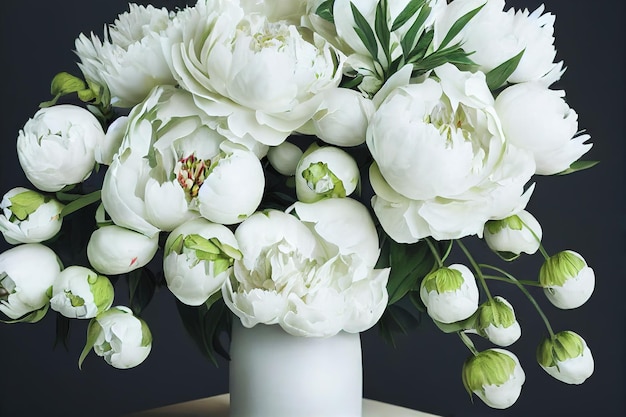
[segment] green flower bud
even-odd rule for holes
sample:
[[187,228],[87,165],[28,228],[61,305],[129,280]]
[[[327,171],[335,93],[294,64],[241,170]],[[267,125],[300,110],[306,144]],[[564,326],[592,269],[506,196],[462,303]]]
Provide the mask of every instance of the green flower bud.
[[463,365],[462,376],[464,386],[470,394],[474,393],[489,406],[493,408],[502,409],[510,407],[520,395],[522,386],[525,380],[525,374],[520,365],[518,358],[511,352],[497,348],[489,349],[467,359]]
[[548,374],[561,381],[570,384],[581,384],[594,372],[594,361],[591,352],[583,338],[571,331],[564,331],[556,334],[553,338],[546,337],[540,344],[537,349],[537,360],[540,365]]
[[490,300],[488,300],[479,306],[477,313],[476,328],[476,332],[499,346],[508,346],[518,340],[521,334],[521,329],[515,315],[513,308],[510,303],[501,297],[497,296]]
[[420,291],[420,296],[426,307],[427,311],[431,318],[443,323],[451,323],[466,319],[472,315],[477,310],[479,295],[478,290],[474,276],[468,268],[460,264],[455,264],[448,267],[442,267],[426,276],[422,281]]
[[500,220],[490,220],[485,225],[483,237],[485,241],[492,250],[508,260],[512,260],[522,253],[534,254],[539,248],[542,235],[542,230],[540,225],[536,219],[528,212],[523,210],[519,213]]
[[114,297],[114,289],[109,279],[87,268],[80,266],[71,266],[66,268],[58,274],[52,287],[52,296],[50,300],[50,305],[52,309],[69,318],[89,319],[105,311],[112,305]]

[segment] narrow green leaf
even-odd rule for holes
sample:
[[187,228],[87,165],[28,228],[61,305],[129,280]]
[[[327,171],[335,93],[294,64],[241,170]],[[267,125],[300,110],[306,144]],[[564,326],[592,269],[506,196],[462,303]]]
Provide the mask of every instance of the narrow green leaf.
[[378,53],[378,46],[375,35],[366,19],[356,7],[352,2],[351,4],[351,8],[353,16],[356,26],[354,29],[373,59],[377,61]]
[[332,23],[334,23],[333,9],[335,0],[326,0],[319,5],[315,12],[315,14]]
[[591,168],[592,167],[598,164],[601,161],[587,161],[579,160],[571,164],[569,168],[557,174],[558,175],[565,175],[580,171]]
[[[410,51],[414,48],[415,41],[420,30],[423,26],[426,20],[430,13],[431,9],[428,5],[424,5],[420,10],[419,14],[416,19],[413,23],[400,42],[405,60],[409,60],[412,56]],[[430,39],[426,46],[429,44],[432,39],[434,32],[431,30],[429,35]],[[418,43],[421,39],[421,36],[418,41]]]
[[493,91],[502,86],[510,76],[514,72],[518,65],[525,51],[526,50],[522,50],[521,52],[506,61],[490,71],[486,75],[486,80],[489,88]]
[[392,32],[398,29],[414,16],[417,11],[423,6],[426,0],[411,0],[396,18],[393,23],[391,29]]
[[443,323],[433,319],[434,324],[442,331],[445,333],[454,333],[465,330],[473,328],[475,324],[477,315],[476,313],[464,320],[452,323]]
[[392,305],[388,305],[380,320],[377,324],[379,332],[384,341],[396,348],[396,335],[409,333],[409,331],[418,327],[421,322],[421,314],[414,315],[404,307],[397,304]]
[[390,41],[390,32],[387,21],[388,8],[387,4],[387,0],[380,0],[377,4],[376,8],[375,21],[375,32],[386,59],[386,66],[389,66],[391,60]]
[[101,197],[101,190],[98,190],[91,193],[82,196],[70,202],[65,206],[61,212],[61,217],[64,217],[87,206],[99,201]]
[[417,287],[418,281],[431,271],[436,262],[428,246],[425,242],[420,242],[413,244],[400,244],[395,242],[391,242],[389,252],[391,271],[387,287],[389,296],[388,304],[394,304],[405,296],[408,292]]
[[484,6],[484,4],[467,13],[458,19],[452,26],[449,30],[441,44],[439,45],[439,49],[444,48],[449,44],[452,40],[467,24]]
[[435,33],[431,30],[424,33],[419,39],[417,43],[413,49],[407,54],[407,63],[412,63],[417,62],[423,58],[428,50],[429,47],[432,42]]
[[82,364],[84,360],[95,344],[98,337],[103,330],[99,323],[95,319],[91,319],[88,326],[87,332],[86,343],[81,353],[79,358],[78,365],[79,369],[82,369]]

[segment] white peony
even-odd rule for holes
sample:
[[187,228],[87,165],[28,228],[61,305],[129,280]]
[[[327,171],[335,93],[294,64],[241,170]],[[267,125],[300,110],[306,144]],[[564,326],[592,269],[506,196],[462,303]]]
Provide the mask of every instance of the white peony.
[[288,333],[299,336],[322,337],[334,335],[340,331],[359,332],[371,327],[380,318],[387,304],[386,285],[390,269],[376,270],[374,266],[378,257],[378,242],[375,227],[366,208],[354,200],[346,198],[325,200],[310,204],[296,203],[293,208],[298,217],[275,210],[256,213],[241,224],[235,232],[243,258],[234,262],[234,278],[225,282],[222,294],[227,305],[241,320],[244,326],[251,327],[259,323],[278,324]]
[[496,252],[518,255],[522,253],[533,254],[539,249],[542,237],[542,229],[538,221],[527,210],[523,210],[518,213],[501,220],[491,220],[486,223],[483,237],[489,248]]
[[212,223],[205,219],[199,218],[187,222],[173,230],[167,238],[164,249],[163,269],[168,288],[184,304],[196,306],[205,303],[211,295],[221,290],[222,285],[232,272],[233,259],[239,259],[241,255],[237,248],[238,244],[232,231],[221,224]]
[[0,254],[0,311],[12,319],[17,319],[42,309],[44,313],[47,309],[49,298],[48,292],[62,268],[61,262],[55,253],[49,248],[39,243],[28,243],[11,248]]
[[468,0],[450,2],[435,22],[434,41],[435,48],[439,46],[454,23],[463,15],[482,6],[482,8],[450,43],[462,42],[463,49],[471,54],[470,59],[477,64],[480,71],[487,73],[496,67],[524,51],[518,66],[508,79],[510,83],[537,81],[548,87],[559,79],[564,71],[562,62],[555,63],[556,50],[554,44],[554,28],[555,16],[549,13],[544,13],[544,5],[539,6],[532,14],[527,10],[516,11],[512,8],[504,12],[505,0]]
[[156,85],[176,85],[162,50],[161,43],[170,22],[169,12],[165,8],[157,9],[151,5],[145,6],[130,3],[128,12],[120,14],[113,24],[105,26],[103,40],[92,33],[90,37],[82,34],[75,41],[76,52],[81,62],[78,64],[86,79],[106,88],[110,91],[112,106],[129,108],[141,102]]
[[436,239],[453,239],[475,234],[482,236],[485,221],[504,218],[524,208],[530,196],[532,188],[525,192],[524,187],[536,169],[530,153],[508,144],[503,136],[484,74],[458,71],[452,64],[445,64],[435,70],[440,81],[429,78],[419,84],[411,84],[394,89],[386,98],[373,116],[367,132],[367,145],[376,163],[370,170],[370,178],[375,194],[372,203],[377,216],[386,232],[397,242],[412,243],[430,235]]
[[307,0],[291,0],[287,1],[283,0],[240,0],[240,4],[246,13],[258,13],[264,15],[271,21],[286,20],[295,25],[299,24],[302,16],[306,13]]
[[101,274],[112,275],[127,273],[144,266],[150,262],[158,250],[158,234],[150,237],[135,231],[124,228],[113,224],[104,226],[97,229],[92,233],[87,245],[87,254],[90,265]]
[[267,158],[273,168],[282,175],[291,176],[295,174],[297,166],[304,152],[296,145],[286,141],[277,146],[270,147],[267,154]]
[[54,310],[69,318],[84,319],[89,319],[108,309],[112,304],[114,297],[114,288],[110,281],[107,277],[100,275],[88,268],[80,266],[69,266],[61,271],[56,277],[52,286],[52,296],[50,300],[50,307]]
[[17,139],[17,151],[20,164],[28,180],[38,189],[51,192],[58,191],[68,185],[73,185],[81,182],[90,176],[95,165],[95,157],[94,150],[97,144],[105,135],[104,131],[98,120],[94,115],[84,108],[68,104],[62,104],[38,110],[33,117],[26,122]]
[[310,40],[299,33],[297,28],[285,21],[270,22],[267,18],[259,14],[245,15],[236,2],[215,0],[199,2],[176,19],[174,24],[179,37],[166,46],[171,49],[171,67],[180,86],[192,93],[198,106],[208,114],[220,118],[219,131],[233,141],[242,143],[253,140],[266,145],[276,146],[282,142],[294,131],[307,122],[317,109],[320,100],[319,93],[327,89],[336,87],[341,79],[341,71],[337,71],[337,62],[342,61],[338,53],[324,40],[315,33]]
[[424,277],[420,285],[420,297],[427,309],[428,315],[435,320],[447,324],[467,319],[478,310],[479,293],[474,275],[467,267],[461,264],[454,264],[447,267],[442,267]]
[[462,376],[464,385],[467,391],[475,394],[490,407],[498,409],[510,408],[518,399],[525,380],[525,374],[516,355],[506,350],[494,348],[480,352],[466,360],[463,366]]
[[546,175],[558,174],[568,168],[591,148],[593,144],[585,144],[591,137],[586,134],[579,134],[578,127],[578,115],[564,100],[564,91],[549,90],[537,83],[524,83],[511,86],[499,94],[495,102],[495,107],[502,124],[502,128],[508,141],[518,147],[532,152],[535,160],[537,174]]
[[[142,363],[150,353],[152,344],[152,335],[146,323],[141,318],[134,316],[129,308],[122,306],[115,306],[101,314],[91,321],[88,330],[88,339],[92,339],[94,353],[101,357],[110,365],[118,369],[126,369],[134,367]],[[91,346],[86,345],[87,352]]]
[[0,202],[0,231],[7,242],[11,244],[26,243],[38,243],[52,238],[60,231],[63,221],[61,215],[64,205],[55,199],[45,196],[38,192],[21,187],[17,187],[10,190],[5,194]]

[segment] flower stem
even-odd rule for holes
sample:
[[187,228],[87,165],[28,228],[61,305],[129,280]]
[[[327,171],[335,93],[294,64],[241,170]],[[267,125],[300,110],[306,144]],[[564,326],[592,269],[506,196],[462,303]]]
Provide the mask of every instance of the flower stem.
[[550,335],[551,339],[554,339],[555,335],[549,321],[547,317],[543,311],[540,307],[535,299],[522,284],[522,283],[513,276],[500,268],[489,265],[482,265],[483,267],[488,268],[501,273],[507,278],[515,284],[526,296],[533,305],[542,319]]
[[[485,279],[505,282],[513,284],[515,284],[515,282],[513,282],[509,279],[504,277],[489,275],[485,275]],[[540,283],[536,281],[524,280],[518,280],[519,283],[523,285],[528,286],[543,287]],[[483,267],[488,267],[488,265],[480,265]]]
[[462,341],[465,345],[471,352],[474,356],[477,356],[479,352],[478,352],[470,338],[467,335],[467,334],[462,331],[458,331],[457,333]]
[[429,247],[431,251],[431,252],[435,258],[439,267],[443,267],[443,262],[438,250],[437,249],[433,243],[429,238],[426,238],[425,241]]
[[493,301],[493,298],[488,287],[481,269],[469,251],[466,247],[460,240],[456,240],[456,241],[468,259],[474,269],[485,292],[489,301]]
[[539,244],[539,250],[543,257],[547,260],[551,257],[549,255],[543,246],[541,242],[541,240],[532,228],[531,228],[518,216],[519,219],[523,226],[527,228],[528,229]]

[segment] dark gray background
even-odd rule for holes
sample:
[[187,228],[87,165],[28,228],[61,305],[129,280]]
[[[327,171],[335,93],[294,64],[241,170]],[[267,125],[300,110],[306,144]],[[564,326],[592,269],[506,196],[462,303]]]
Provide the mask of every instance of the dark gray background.
[[[559,57],[569,68],[557,86],[566,90],[568,103],[579,113],[580,127],[588,131],[594,144],[587,158],[603,161],[590,171],[566,177],[537,178],[537,187],[529,206],[544,228],[544,246],[551,253],[570,248],[581,253],[595,270],[598,284],[590,302],[573,311],[560,311],[545,302],[540,293],[533,292],[549,316],[556,331],[571,329],[581,334],[592,348],[596,364],[595,374],[581,386],[569,386],[554,380],[538,367],[534,358],[535,348],[544,331],[538,315],[515,288],[494,286],[491,291],[505,296],[514,303],[523,331],[522,338],[510,349],[518,355],[528,376],[520,399],[512,408],[502,411],[491,410],[478,399],[472,405],[460,379],[461,365],[469,353],[456,336],[441,333],[427,320],[409,335],[401,338],[396,349],[384,344],[373,329],[363,334],[364,374],[364,396],[445,416],[591,416],[616,417],[624,415],[624,354],[625,320],[623,148],[624,136],[624,85],[623,2],[615,0],[591,2],[559,0],[546,0],[546,9],[556,14],[556,43]],[[77,360],[84,343],[84,327],[77,326],[71,334],[69,351],[54,346],[54,314],[50,314],[39,324],[0,325],[0,416],[116,416],[129,412],[227,392],[227,363],[222,361],[218,369],[203,359],[181,326],[172,295],[162,289],[144,315],[154,334],[153,351],[145,363],[131,370],[114,370],[92,353],[78,371]],[[126,1],[64,0],[31,2],[19,1],[4,2],[0,15],[2,74],[0,89],[2,100],[0,167],[1,193],[17,185],[28,186],[16,160],[14,143],[19,129],[36,110],[39,102],[49,99],[49,81],[62,69],[79,75],[72,50],[78,33],[94,31],[100,36],[104,23],[112,22],[118,14],[126,10]],[[522,279],[535,279],[540,259],[531,256],[511,269]],[[541,2],[533,0],[508,1],[507,5],[534,10]],[[182,6],[185,1],[153,1],[158,6]],[[496,262],[494,255],[484,252],[486,262]],[[490,346],[475,339],[480,349]],[[10,247],[2,240],[0,250]]]

